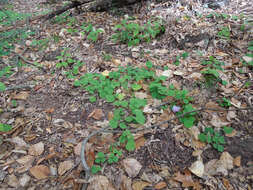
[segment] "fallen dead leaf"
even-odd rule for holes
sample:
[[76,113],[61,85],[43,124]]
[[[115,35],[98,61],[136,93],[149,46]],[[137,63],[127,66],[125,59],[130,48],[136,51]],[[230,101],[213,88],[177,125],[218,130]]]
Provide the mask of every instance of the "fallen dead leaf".
[[129,177],[135,177],[137,176],[139,172],[142,167],[142,166],[136,159],[132,158],[126,158],[128,159],[124,159],[123,162],[123,163],[125,170],[127,173]]
[[29,94],[27,91],[23,91],[13,96],[12,98],[18,100],[26,100],[28,98]]
[[43,179],[47,178],[50,174],[50,171],[48,167],[44,165],[38,165],[36,166],[35,166],[30,169],[30,173],[37,179]]
[[204,166],[203,161],[199,160],[195,161],[190,167],[189,170],[194,174],[199,177],[202,177],[204,173]]
[[201,188],[200,184],[198,183],[200,182],[195,182],[192,180],[191,173],[187,170],[185,170],[184,173],[185,173],[184,175],[179,172],[176,173],[176,177],[174,177],[174,180],[181,182],[183,187],[193,187],[193,189],[200,190]]
[[142,136],[138,137],[136,140],[135,138],[135,142],[136,150],[137,150],[141,147],[145,145],[145,141],[146,141],[144,137],[145,136]]
[[216,114],[212,114],[212,118],[210,122],[212,126],[217,127],[219,128],[230,124],[230,122],[225,122],[220,119]]
[[41,142],[38,143],[33,145],[29,148],[28,153],[33,156],[37,156],[41,155],[44,151],[44,144]]
[[168,186],[167,185],[164,181],[162,181],[160,182],[155,185],[155,189],[159,189],[157,190],[162,189]]
[[58,174],[61,175],[62,175],[73,167],[74,163],[70,160],[62,162],[59,164],[58,170]]
[[230,181],[225,178],[222,179],[223,183],[223,185],[227,188],[225,189],[229,189],[227,190],[231,189],[230,183],[228,182]]
[[88,190],[115,190],[115,189],[111,183],[108,179],[107,177],[101,175],[97,176],[98,175],[94,176],[89,180],[89,185],[87,189]]
[[238,157],[234,158],[233,163],[235,166],[240,167],[241,165],[241,156],[236,156]]
[[223,152],[220,157],[220,161],[224,168],[228,169],[229,170],[233,168],[233,160],[234,160],[232,156],[227,152]]
[[133,190],[143,190],[145,187],[150,185],[150,183],[143,181],[135,181],[132,185]]
[[100,120],[103,116],[104,115],[102,109],[96,109],[91,113],[89,114],[88,118],[92,117],[93,118],[96,120]]
[[29,175],[25,174],[19,179],[19,182],[22,187],[26,187],[28,185],[31,178]]
[[27,156],[24,156],[16,160],[19,164],[25,165],[32,164],[35,159],[35,157],[30,155],[25,155]]
[[15,175],[14,174],[10,174],[12,175],[9,175],[8,180],[7,182],[9,186],[16,188],[18,188],[20,185],[19,181]]
[[132,180],[126,176],[125,175],[121,175],[120,181],[121,180],[120,186],[120,190],[132,190],[131,184],[132,186]]

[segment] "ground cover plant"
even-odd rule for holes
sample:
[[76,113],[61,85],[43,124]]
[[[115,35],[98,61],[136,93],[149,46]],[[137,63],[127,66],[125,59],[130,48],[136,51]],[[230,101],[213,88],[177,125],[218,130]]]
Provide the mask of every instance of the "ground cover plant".
[[[101,188],[106,189],[130,189],[134,190],[147,189],[207,189],[211,188],[228,189],[235,188],[250,189],[253,151],[252,136],[252,72],[253,48],[250,20],[247,15],[230,13],[231,7],[215,12],[205,8],[202,4],[178,2],[172,6],[161,1],[144,1],[123,7],[114,4],[110,11],[103,7],[106,1],[95,1],[103,4],[97,9],[93,0],[68,11],[64,11],[79,1],[64,2],[58,1],[42,2],[21,0],[10,5],[4,5],[0,12],[0,100],[0,188],[7,189],[51,188],[92,190]],[[47,15],[41,18],[38,13]]]

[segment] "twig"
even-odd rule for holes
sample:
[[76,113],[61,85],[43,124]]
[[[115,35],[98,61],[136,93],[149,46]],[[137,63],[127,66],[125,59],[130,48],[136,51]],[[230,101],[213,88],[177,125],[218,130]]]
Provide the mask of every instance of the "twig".
[[11,86],[6,88],[5,91],[11,90],[24,89],[30,89],[34,88],[30,85],[18,85],[16,86]]

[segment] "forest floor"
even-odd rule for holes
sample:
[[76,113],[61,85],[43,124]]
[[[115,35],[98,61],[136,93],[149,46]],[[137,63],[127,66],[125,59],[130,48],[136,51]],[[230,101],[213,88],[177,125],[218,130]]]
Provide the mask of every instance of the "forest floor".
[[[202,4],[195,1],[146,1],[121,8],[113,8],[106,12],[87,12],[79,10],[71,10],[50,20],[30,20],[25,18],[47,13],[57,7],[63,6],[65,2],[52,3],[52,1],[38,0],[31,1],[13,0],[0,5],[0,182],[0,189],[45,189],[120,190],[220,189],[251,190],[253,186],[253,30],[252,19],[247,12],[253,10],[250,1],[244,0],[217,4],[220,8],[213,10]],[[26,19],[22,26],[17,24],[22,19]],[[15,28],[7,30],[11,25]]]

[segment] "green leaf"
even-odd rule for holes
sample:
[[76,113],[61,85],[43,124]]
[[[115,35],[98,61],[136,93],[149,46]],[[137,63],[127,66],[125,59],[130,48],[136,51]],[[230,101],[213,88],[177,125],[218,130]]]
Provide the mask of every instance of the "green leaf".
[[132,84],[131,87],[134,91],[140,90],[142,87],[141,85],[137,84]]
[[183,119],[183,123],[186,128],[192,128],[190,127],[194,126],[195,117],[191,116],[187,117],[184,117]]
[[4,91],[6,88],[5,84],[1,82],[0,83],[0,91]]
[[231,127],[224,126],[223,129],[224,133],[227,134],[231,134],[233,132],[233,128]]
[[136,122],[140,124],[144,124],[146,120],[145,115],[144,117],[143,111],[136,109],[136,111],[135,109],[133,113],[137,116],[135,118]]
[[152,62],[148,60],[146,63],[147,68],[150,69],[154,66],[153,65]]
[[206,142],[207,141],[206,136],[204,133],[200,133],[198,136],[199,140],[202,142]]
[[225,141],[224,136],[220,136],[218,140],[219,143],[221,144],[225,144]]
[[131,116],[127,116],[125,119],[125,121],[129,123],[133,121],[134,118]]
[[109,121],[109,125],[112,126],[110,127],[114,129],[118,127],[118,121],[114,119],[113,119]]
[[106,95],[106,97],[105,97],[107,101],[107,102],[111,102],[115,101],[115,97],[112,95]]
[[121,122],[119,126],[120,126],[121,129],[126,129],[127,127],[125,123]]
[[12,128],[12,126],[7,124],[0,123],[0,132],[7,132],[11,130]]
[[253,51],[253,46],[251,46],[249,47],[248,48],[249,51]]
[[96,97],[94,96],[90,96],[89,99],[90,102],[92,103],[96,102]]
[[207,143],[211,143],[212,141],[212,137],[210,133],[208,133],[207,136]]
[[95,174],[102,170],[102,168],[100,166],[94,165],[91,167],[91,170],[92,174]]
[[134,151],[135,149],[135,143],[134,139],[130,139],[130,141],[129,139],[126,145],[126,149],[129,151]]
[[223,146],[218,144],[217,146],[217,150],[220,152],[223,152],[224,151],[224,147]]

